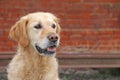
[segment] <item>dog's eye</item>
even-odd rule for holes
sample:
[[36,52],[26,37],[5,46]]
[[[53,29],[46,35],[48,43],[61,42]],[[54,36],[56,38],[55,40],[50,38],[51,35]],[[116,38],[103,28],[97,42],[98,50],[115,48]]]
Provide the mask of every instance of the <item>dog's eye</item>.
[[38,25],[35,25],[34,28],[39,29],[43,28],[42,27],[39,23]]
[[54,28],[55,30],[56,26],[55,24],[54,24],[52,24],[52,28]]

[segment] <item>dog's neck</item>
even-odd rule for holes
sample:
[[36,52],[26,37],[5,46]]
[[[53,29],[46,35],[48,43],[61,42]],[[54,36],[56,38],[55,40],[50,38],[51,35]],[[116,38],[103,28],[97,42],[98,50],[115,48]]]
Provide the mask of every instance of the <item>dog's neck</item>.
[[32,47],[24,48],[23,47],[19,45],[18,54],[16,54],[20,56],[21,54],[21,59],[24,60],[25,66],[24,65],[24,70],[25,70],[27,74],[24,75],[29,75],[33,76],[34,75],[38,77],[35,77],[35,80],[45,80],[41,78],[49,78],[47,77],[49,76],[46,77],[46,75],[49,75],[53,74],[58,76],[58,72],[57,74],[58,68],[58,64],[55,57],[53,56],[42,56],[35,52]]
[[38,65],[42,66],[46,66],[46,65],[50,64],[50,62],[55,60],[56,59],[55,56],[47,56],[43,55],[45,56],[41,55],[35,51],[33,47],[29,46],[25,48],[23,48],[23,47],[19,45],[18,53],[22,54],[21,53],[23,54],[21,55],[24,55],[25,60],[29,61],[29,63],[32,62],[30,63],[34,63],[34,67],[35,65],[39,66]]

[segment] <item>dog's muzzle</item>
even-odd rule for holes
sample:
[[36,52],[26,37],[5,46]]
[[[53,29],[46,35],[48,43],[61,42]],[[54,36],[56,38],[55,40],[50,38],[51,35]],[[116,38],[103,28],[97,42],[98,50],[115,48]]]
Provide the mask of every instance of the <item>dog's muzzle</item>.
[[59,38],[57,34],[49,34],[51,35],[47,35],[49,36],[47,37],[49,41],[48,46],[46,48],[42,49],[39,45],[35,44],[35,46],[38,52],[44,54],[49,54],[50,55],[55,53],[56,51],[56,49],[58,45],[57,45]]
[[50,55],[55,53],[56,51],[57,46],[55,45],[51,45],[44,49],[43,49],[36,44],[35,47],[38,52],[42,54],[46,54]]

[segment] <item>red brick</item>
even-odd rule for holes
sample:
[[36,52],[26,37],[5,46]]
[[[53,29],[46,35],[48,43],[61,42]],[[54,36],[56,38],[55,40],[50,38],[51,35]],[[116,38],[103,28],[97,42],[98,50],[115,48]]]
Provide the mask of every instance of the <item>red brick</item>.
[[[119,12],[120,14],[119,7],[119,0],[62,0],[64,1],[57,0],[59,1],[54,0],[50,0],[49,2],[45,0],[30,0],[29,2],[24,0],[19,1],[15,0],[10,1],[2,0],[0,2],[0,27],[0,42],[1,48],[0,46],[0,51],[15,51],[16,49],[17,43],[12,41],[8,39],[9,30],[12,25],[22,16],[31,12],[40,11],[44,11],[51,12],[55,14],[60,18],[60,22],[62,29],[60,47],[65,48],[67,45],[67,47],[71,47],[71,46],[75,48],[78,47],[92,49],[93,52],[97,50],[98,51],[100,51],[104,53],[109,52],[113,52],[114,50],[119,51],[120,47],[120,38],[119,33],[120,35],[120,30],[119,21],[120,23],[119,16]],[[94,48],[97,44],[98,46]]]
[[76,3],[81,2],[82,2],[82,0],[61,0],[64,2],[71,2],[73,3],[78,2]]
[[113,38],[116,40],[120,40],[120,35],[115,35]]
[[93,15],[89,13],[76,13],[74,14],[69,14],[68,13],[67,18],[72,19],[89,19],[93,18]]
[[98,31],[98,33],[97,31],[98,35],[114,35],[115,31],[111,30],[113,31],[109,30],[111,31]]
[[70,36],[65,35],[61,35],[61,40],[70,40]]
[[[76,41],[82,40],[83,36],[81,34],[78,34],[70,36],[71,41],[72,39],[76,39],[73,41],[78,40]],[[69,39],[68,38],[68,40],[69,40]]]
[[93,2],[98,3],[116,3],[120,2],[119,0],[84,0],[84,2],[88,2],[93,3]]
[[1,40],[4,44],[4,41],[7,41],[8,39],[8,37],[6,36],[1,36],[0,38],[0,42]]
[[113,48],[111,47],[98,47],[97,51],[98,50],[106,52],[105,51],[107,52],[111,50]]

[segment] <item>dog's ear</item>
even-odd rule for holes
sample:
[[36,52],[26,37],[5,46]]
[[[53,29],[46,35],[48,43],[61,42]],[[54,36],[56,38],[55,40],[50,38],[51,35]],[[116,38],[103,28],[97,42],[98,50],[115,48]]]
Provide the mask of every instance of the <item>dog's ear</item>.
[[9,33],[10,38],[11,38],[19,43],[21,44],[19,45],[23,45],[21,46],[26,47],[29,43],[28,35],[27,32],[27,28],[28,20],[27,19],[23,17],[24,18],[22,18],[17,22],[16,23],[14,26],[13,25]]
[[57,28],[56,32],[59,34],[60,34],[61,28],[58,22],[57,24]]
[[57,28],[56,31],[59,35],[60,34],[61,28],[59,24],[59,20],[60,19],[56,18],[54,20],[56,23]]

